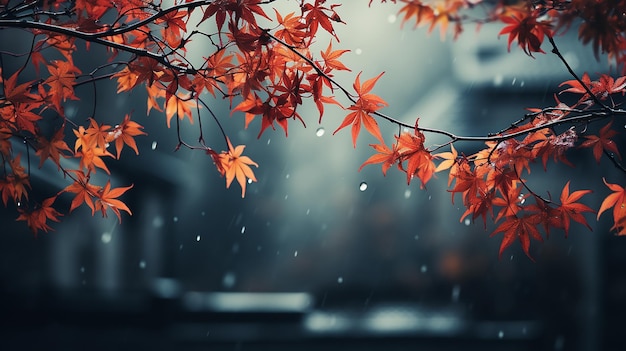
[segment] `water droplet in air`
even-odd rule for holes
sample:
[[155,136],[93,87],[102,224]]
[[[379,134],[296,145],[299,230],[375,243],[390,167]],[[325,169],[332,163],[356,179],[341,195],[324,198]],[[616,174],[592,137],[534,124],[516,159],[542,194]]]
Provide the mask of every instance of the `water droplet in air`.
[[252,179],[248,179],[247,183],[248,181],[248,184],[251,184],[253,182]]
[[432,198],[432,197],[430,194],[428,197],[428,200],[431,200]]
[[269,145],[271,141],[271,139],[268,139],[267,141],[267,145]]
[[294,257],[297,257],[298,255],[298,251],[295,251],[294,253]]
[[163,217],[157,216],[152,220],[152,223],[153,227],[158,228],[162,227],[164,223]]
[[323,136],[325,133],[325,129],[323,127],[319,127],[316,131],[316,136],[319,137]]
[[565,345],[565,338],[563,338],[563,335],[559,335],[559,337],[558,335],[555,341],[554,339],[554,349],[558,351],[559,350],[563,350],[563,346]]
[[343,283],[343,277],[338,277],[337,280],[338,283],[341,284]]
[[112,238],[112,234],[107,232],[106,232],[102,234],[101,239],[102,243],[106,244],[110,242]]
[[183,244],[180,244],[179,246],[179,250],[182,250],[183,248]]
[[203,210],[201,213],[201,217],[202,215],[204,217],[206,214],[205,210],[204,212]]
[[415,235],[414,238],[416,240],[420,239],[419,238],[419,235]]
[[467,217],[464,221],[464,223],[467,227],[468,226],[471,224],[471,220],[468,218]]
[[178,222],[179,218],[176,216],[173,217],[173,222]]
[[226,288],[231,288],[235,285],[236,281],[236,277],[234,273],[230,272],[227,272],[223,277],[222,281],[222,285]]
[[498,338],[502,339],[504,337],[504,333],[501,329],[498,333]]
[[201,239],[201,236],[199,235],[197,235],[196,240],[198,243]]
[[306,215],[309,215],[310,213],[310,209],[307,209],[306,211]]
[[361,48],[357,48],[355,51],[356,56],[357,55],[361,55],[363,51],[362,50]]
[[245,225],[244,227],[243,225],[241,229],[241,234],[244,234],[246,229]]
[[157,142],[155,141],[153,141],[151,145],[151,149],[154,150],[156,150],[157,146]]
[[80,269],[80,272],[83,273],[85,272],[85,268],[83,265]]
[[395,23],[397,19],[396,15],[392,14],[390,14],[387,19],[388,22],[391,23]]
[[494,77],[493,82],[494,86],[500,86],[503,82],[504,79],[502,75],[500,74],[499,74]]
[[359,190],[363,192],[364,191],[368,188],[368,184],[365,182],[361,182],[359,186]]
[[404,197],[405,199],[409,199],[411,195],[411,191],[410,189],[406,189],[404,192]]
[[420,270],[422,273],[426,273],[428,269],[426,265],[422,265],[420,269]]
[[285,179],[289,179],[290,178],[290,174],[288,172],[285,176]]
[[146,262],[143,260],[142,259],[139,263],[139,267],[142,269],[145,269],[146,267]]
[[452,300],[453,302],[457,302],[459,301],[460,293],[461,289],[459,285],[455,285],[452,290]]

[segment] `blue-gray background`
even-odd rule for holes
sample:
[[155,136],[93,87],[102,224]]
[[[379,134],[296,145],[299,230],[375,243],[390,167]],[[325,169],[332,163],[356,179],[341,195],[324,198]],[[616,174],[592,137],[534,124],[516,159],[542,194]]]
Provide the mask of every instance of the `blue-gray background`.
[[[384,178],[378,165],[356,171],[373,151],[366,145],[377,142],[364,132],[353,150],[348,129],[332,135],[346,113],[331,107],[318,126],[316,110],[309,105],[301,113],[308,128],[290,121],[288,138],[279,130],[268,130],[257,140],[258,120],[244,131],[242,114],[231,115],[226,104],[216,101],[213,106],[234,144],[247,144],[246,153],[261,165],[255,172],[259,183],[249,184],[245,200],[235,183],[228,191],[207,155],[185,149],[174,152],[176,132],[165,128],[165,117],[156,111],[145,117],[145,95],[141,88],[130,94],[115,95],[115,81],[97,83],[96,119],[115,122],[133,110],[133,119],[144,125],[149,136],[136,137],[141,155],[125,150],[120,161],[110,163],[114,186],[135,185],[123,198],[134,212],[119,224],[114,215],[104,220],[84,207],[64,216],[53,232],[34,237],[23,223],[15,223],[12,210],[2,210],[3,226],[0,242],[0,292],[10,316],[23,316],[23,310],[42,320],[44,335],[49,325],[49,303],[63,310],[98,310],[94,318],[110,318],[95,306],[105,303],[121,310],[142,309],[130,301],[151,297],[158,282],[168,281],[184,292],[306,292],[314,295],[316,309],[351,306],[360,312],[378,304],[399,301],[429,308],[451,308],[472,320],[540,322],[545,333],[541,345],[547,349],[592,350],[613,345],[618,314],[623,311],[626,279],[622,268],[625,244],[610,233],[605,219],[598,223],[589,215],[593,233],[574,223],[568,239],[556,232],[542,245],[532,242],[531,252],[538,262],[532,263],[515,243],[498,261],[500,237],[488,238],[493,227],[458,221],[464,210],[458,197],[453,205],[446,187],[447,177],[444,173],[421,190],[417,181],[407,187],[405,175],[392,168]],[[342,58],[353,71],[336,75],[347,88],[360,70],[364,79],[385,71],[374,92],[391,104],[383,112],[411,124],[419,116],[421,126],[445,129],[461,135],[482,135],[502,129],[525,113],[524,107],[550,106],[559,83],[570,78],[554,54],[527,57],[516,47],[507,55],[505,38],[497,39],[498,28],[485,26],[479,33],[469,26],[457,42],[441,41],[438,32],[427,37],[425,29],[401,29],[396,7],[349,3],[337,9],[349,25],[335,25],[342,41],[333,47],[352,50]],[[596,209],[607,189],[601,184],[601,175],[620,179],[609,162],[595,163],[588,151],[570,156],[577,168],[550,165],[548,174],[536,166],[529,181],[537,192],[550,191],[555,198],[569,178],[573,189],[593,189],[600,194],[586,196],[587,204]],[[576,71],[599,72],[607,68],[594,60],[589,47],[580,47],[571,35],[556,40]],[[41,170],[32,169],[34,192],[48,197],[45,186],[63,187],[68,183],[49,164]],[[66,104],[67,115],[79,124],[92,114],[93,92],[86,85],[80,93],[81,101]],[[224,148],[216,127],[204,116],[205,138],[218,149]],[[100,63],[98,47],[76,60],[88,68]],[[24,47],[2,29],[2,50]],[[184,123],[183,134],[189,141],[197,138],[197,126]],[[388,144],[398,128],[380,120]],[[480,144],[460,144],[457,148],[470,154]],[[445,140],[427,134],[429,146]],[[72,197],[63,195],[59,204],[68,207]],[[497,327],[489,337],[497,338],[502,329]],[[145,345],[158,345],[158,339],[150,338]],[[327,46],[324,38],[317,51]],[[21,336],[30,334],[17,327]],[[202,54],[200,44],[193,48]],[[10,330],[11,320],[3,324]]]

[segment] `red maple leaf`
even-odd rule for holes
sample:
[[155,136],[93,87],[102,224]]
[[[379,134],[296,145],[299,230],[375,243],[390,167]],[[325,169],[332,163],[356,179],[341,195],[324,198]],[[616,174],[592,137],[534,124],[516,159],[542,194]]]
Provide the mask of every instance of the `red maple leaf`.
[[586,205],[575,202],[585,195],[591,193],[591,190],[579,190],[569,194],[569,186],[570,182],[568,181],[562,191],[560,198],[561,205],[556,208],[559,220],[557,223],[559,224],[557,227],[564,229],[566,238],[568,234],[570,223],[570,219],[587,226],[591,231],[591,228],[582,214],[585,212],[595,212]]
[[72,153],[72,151],[69,147],[64,140],[65,135],[64,133],[64,129],[60,128],[53,136],[53,137],[49,140],[40,135],[37,140],[39,145],[36,152],[40,159],[39,167],[41,168],[44,162],[49,158],[57,165],[58,169],[60,169],[60,158],[62,157],[66,158],[70,156],[65,152]]
[[418,177],[421,182],[420,188],[424,188],[426,183],[430,180],[434,173],[436,168],[434,163],[432,154],[424,148],[424,135],[418,130],[416,122],[415,133],[403,133],[397,138],[399,158],[400,162],[406,161],[407,184],[409,184],[413,177]]
[[18,76],[20,70],[7,79],[3,81],[0,78],[0,83],[3,83],[4,86],[3,91],[5,99],[14,104],[21,103],[31,102],[37,97],[29,92],[33,84],[32,81],[16,85]]
[[537,225],[541,222],[541,217],[537,214],[527,214],[522,216],[517,216],[517,215],[506,217],[504,222],[499,225],[490,236],[491,238],[499,233],[504,233],[499,252],[499,258],[501,258],[503,252],[517,239],[520,241],[524,252],[533,262],[534,260],[529,252],[530,246],[530,239],[532,238],[543,243],[543,239],[537,229]]
[[517,39],[519,45],[524,51],[528,55],[532,57],[533,52],[546,53],[541,49],[541,45],[546,35],[551,36],[551,26],[548,22],[536,20],[540,12],[527,12],[519,10],[510,10],[512,11],[500,17],[501,21],[508,25],[500,31],[499,35],[508,34],[508,48],[509,52],[513,41]]
[[306,3],[301,7],[307,26],[308,24],[311,40],[315,35],[319,26],[320,26],[335,37],[336,41],[340,41],[336,34],[333,27],[332,22],[344,23],[339,16],[333,9],[341,4],[333,4],[328,8],[321,5],[327,0],[315,0],[315,4]]
[[49,95],[54,107],[59,111],[62,111],[61,106],[61,102],[69,99],[78,100],[74,93],[74,84],[76,79],[76,75],[81,73],[81,71],[69,61],[54,60],[47,66],[50,76],[44,83],[50,86]]
[[592,147],[594,157],[599,164],[602,155],[605,151],[615,153],[620,159],[621,157],[619,151],[616,144],[611,138],[618,134],[615,130],[611,129],[612,123],[613,122],[609,122],[608,124],[601,128],[598,136],[594,135],[584,136],[587,140],[582,143],[580,147]]

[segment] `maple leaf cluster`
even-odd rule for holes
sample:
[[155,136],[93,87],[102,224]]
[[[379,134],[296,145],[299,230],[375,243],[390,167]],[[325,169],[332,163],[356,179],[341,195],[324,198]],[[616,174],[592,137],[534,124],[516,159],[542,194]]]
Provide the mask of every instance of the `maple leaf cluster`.
[[[103,80],[115,80],[118,94],[127,94],[139,88],[147,93],[146,112],[161,111],[167,127],[175,127],[179,147],[203,150],[229,187],[236,180],[244,197],[247,184],[257,180],[252,168],[259,165],[244,153],[245,145],[234,145],[213,109],[213,100],[227,100],[233,114],[242,115],[245,129],[258,120],[259,136],[278,127],[288,136],[289,122],[307,123],[301,113],[306,100],[316,105],[320,122],[331,105],[346,113],[334,133],[350,127],[353,148],[364,130],[379,143],[371,145],[376,153],[361,165],[382,164],[383,175],[393,166],[406,174],[408,184],[417,177],[422,188],[439,172],[447,172],[452,202],[459,196],[466,210],[461,218],[496,222],[492,235],[504,234],[499,255],[517,240],[530,258],[530,240],[541,241],[554,230],[562,230],[567,237],[572,221],[590,227],[584,215],[595,211],[579,201],[589,190],[570,191],[570,182],[566,182],[557,201],[530,188],[526,179],[537,162],[547,169],[550,161],[572,165],[566,156],[574,150],[589,149],[597,163],[606,158],[625,173],[616,139],[618,134],[611,121],[626,114],[620,104],[626,91],[626,77],[601,74],[595,81],[586,73],[580,78],[559,52],[554,37],[575,27],[582,43],[590,43],[595,54],[606,53],[611,63],[626,73],[626,26],[621,18],[626,10],[626,1],[518,1],[442,0],[436,1],[390,0],[388,6],[397,5],[402,27],[407,23],[439,30],[442,40],[451,32],[454,39],[470,24],[498,23],[510,51],[515,42],[528,56],[553,51],[574,79],[563,82],[553,106],[532,109],[506,129],[477,137],[458,136],[450,132],[404,122],[382,113],[389,103],[374,91],[383,73],[363,81],[358,73],[350,90],[335,79],[337,72],[352,72],[341,60],[349,51],[341,48],[335,26],[347,24],[340,15],[341,5],[324,0],[301,0],[291,4],[298,10],[284,14],[272,6],[278,0],[198,0],[176,1],[170,4],[133,0],[24,2],[16,0],[1,0],[0,5],[0,31],[25,30],[33,37],[28,55],[13,55],[21,63],[17,69],[5,67],[0,59],[0,152],[3,168],[0,177],[0,191],[4,207],[14,206],[19,216],[34,232],[50,230],[49,222],[58,221],[62,211],[54,204],[60,196],[73,196],[69,212],[84,204],[93,214],[113,212],[121,221],[121,212],[132,212],[120,198],[131,186],[113,187],[109,179],[105,184],[95,184],[91,176],[97,172],[110,173],[108,165],[119,159],[125,146],[140,154],[135,138],[145,134],[136,117],[127,114],[115,125],[103,123],[95,114],[69,117],[64,110],[68,101],[79,100],[76,89]],[[51,161],[69,183],[46,199],[30,199],[30,151],[39,157],[39,166]],[[612,209],[615,232],[626,235],[626,217],[623,186],[603,181],[610,191],[596,215]],[[89,70],[74,63],[75,56],[96,45],[107,49],[106,63]],[[223,134],[223,140],[204,140],[201,121],[208,116]],[[187,46],[197,39],[209,40],[199,64],[188,58]],[[200,136],[196,142],[188,142],[180,135],[180,124],[198,121]],[[467,142],[483,144],[484,148],[470,155],[460,154],[453,145]],[[390,123],[406,129],[391,137],[381,133],[379,122]],[[450,139],[443,145],[428,145],[428,134],[441,134]],[[329,43],[318,54],[312,47],[326,36]],[[42,126],[59,121],[51,132]],[[560,100],[562,96],[575,99],[568,104]],[[545,50],[547,39],[552,50]],[[11,48],[2,48],[1,56]]]

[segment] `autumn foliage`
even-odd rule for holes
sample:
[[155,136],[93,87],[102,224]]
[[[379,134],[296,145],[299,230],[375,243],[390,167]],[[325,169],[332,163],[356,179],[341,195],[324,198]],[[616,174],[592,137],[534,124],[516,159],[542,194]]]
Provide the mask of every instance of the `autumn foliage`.
[[[349,128],[354,148],[364,132],[375,137],[374,152],[362,165],[381,164],[384,175],[393,167],[406,174],[407,184],[417,181],[423,188],[436,173],[446,172],[453,203],[460,202],[466,208],[461,218],[496,223],[491,236],[502,237],[500,253],[517,241],[530,258],[530,241],[540,242],[555,230],[568,235],[572,223],[588,226],[589,215],[611,213],[615,233],[626,236],[626,192],[624,179],[603,180],[608,192],[597,212],[582,202],[590,190],[572,190],[565,180],[558,199],[530,187],[525,179],[538,163],[546,170],[552,162],[570,164],[569,153],[586,152],[598,162],[605,157],[624,173],[614,121],[626,114],[621,107],[626,85],[626,45],[626,1],[575,0],[571,1],[381,0],[389,6],[397,6],[402,23],[439,31],[441,38],[457,37],[468,24],[479,28],[486,23],[499,23],[508,50],[521,50],[530,56],[551,52],[560,59],[572,78],[555,88],[554,105],[534,108],[502,131],[486,131],[483,137],[460,136],[448,131],[419,126],[419,117],[408,125],[381,112],[389,104],[375,86],[384,73],[368,78],[356,72],[351,90],[334,79],[337,71],[351,71],[341,60],[345,53],[334,26],[350,25],[338,2],[319,0],[295,0],[299,11],[280,13],[273,5],[281,0],[192,0],[167,2],[135,0],[18,1],[0,0],[0,32],[25,31],[31,43],[28,53],[17,53],[0,43],[0,153],[2,160],[0,187],[3,207],[17,211],[17,221],[25,221],[34,232],[51,230],[50,224],[82,205],[105,216],[111,212],[122,221],[122,212],[132,213],[121,198],[133,185],[96,184],[91,176],[98,172],[110,173],[109,166],[130,150],[140,155],[135,139],[145,134],[139,112],[118,116],[116,124],[106,124],[92,115],[69,118],[64,107],[69,100],[78,100],[77,89],[104,80],[115,80],[118,95],[144,89],[147,94],[146,111],[161,111],[168,127],[176,130],[179,147],[203,150],[229,186],[236,180],[244,197],[247,183],[257,181],[252,168],[258,165],[244,153],[244,145],[234,146],[211,106],[211,97],[228,100],[232,113],[243,113],[245,127],[260,118],[259,136],[269,129],[282,129],[287,137],[290,122],[306,123],[300,112],[306,100],[316,105],[320,121],[331,104],[344,110],[344,121],[337,121],[336,134]],[[620,74],[574,72],[557,48],[558,35],[573,29],[598,57],[603,52]],[[68,184],[39,199],[31,195],[30,168],[51,161]],[[222,140],[205,140],[201,132],[196,144],[183,140],[179,131],[179,123],[195,123],[210,118],[224,135]],[[109,63],[88,72],[75,63],[75,54],[82,48],[89,50],[95,45],[107,48]],[[193,63],[187,56],[187,47],[200,38],[209,40],[201,63]],[[455,143],[481,143],[482,149],[473,154],[458,153]],[[378,123],[391,123],[400,127],[398,135],[383,135]],[[329,37],[325,50],[316,53],[311,47],[325,32]],[[1,58],[6,55],[22,58],[20,67],[10,69]],[[449,138],[444,145],[429,145],[428,135],[435,133]],[[59,197],[72,198],[70,208],[59,208],[55,203]],[[564,96],[575,102],[566,105]]]

